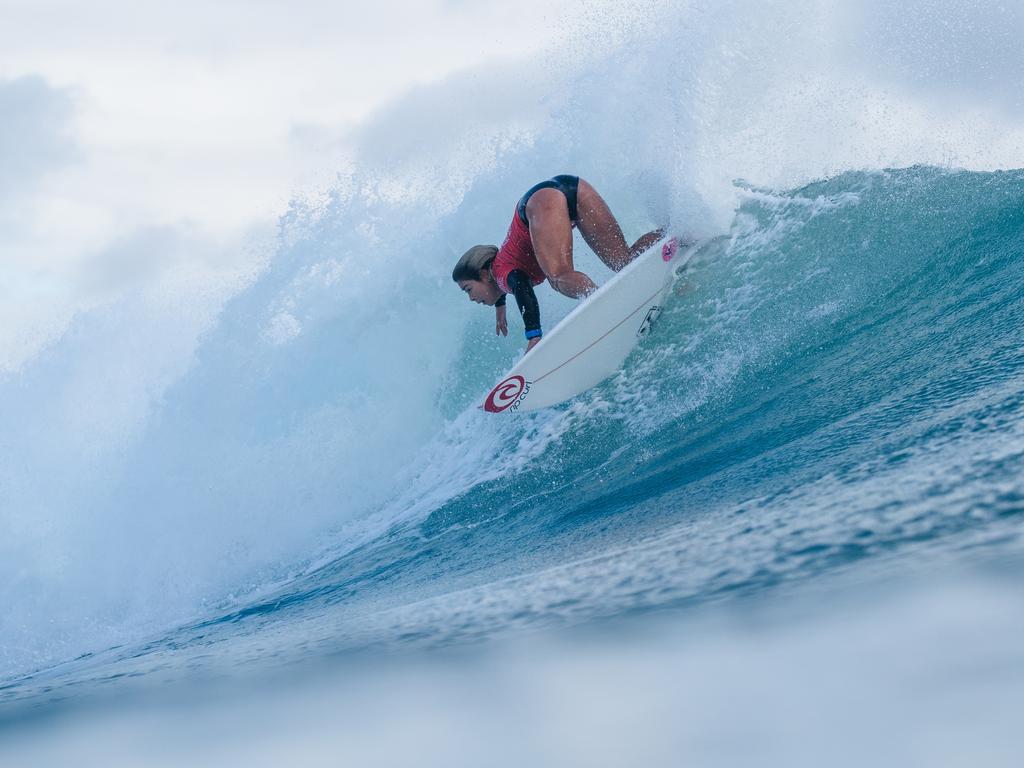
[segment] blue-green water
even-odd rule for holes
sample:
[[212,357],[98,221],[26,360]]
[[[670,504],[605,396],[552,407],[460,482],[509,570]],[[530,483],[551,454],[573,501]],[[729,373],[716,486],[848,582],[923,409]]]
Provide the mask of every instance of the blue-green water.
[[[233,594],[215,594],[188,619],[119,641],[116,610],[93,623],[78,652],[66,634],[47,656],[5,651],[10,668],[0,688],[0,721],[9,726],[147,697],[185,701],[217,678],[230,707],[253,699],[292,710],[279,680],[335,679],[323,707],[392,706],[404,718],[411,700],[392,676],[409,658],[462,660],[456,679],[429,665],[409,673],[419,686],[437,686],[438,719],[460,720],[465,696],[550,697],[538,678],[562,675],[576,692],[615,686],[635,713],[656,700],[658,713],[685,711],[723,687],[740,699],[770,684],[784,705],[812,719],[805,697],[824,676],[834,697],[851,690],[884,721],[920,710],[885,737],[892,745],[922,734],[933,719],[966,727],[948,708],[958,701],[976,713],[1020,699],[1024,486],[1024,171],[986,173],[918,167],[846,174],[788,191],[744,188],[729,233],[710,240],[679,283],[656,330],[615,378],[571,403],[531,415],[498,419],[472,408],[475,398],[516,352],[513,345],[485,339],[489,318],[443,319],[463,342],[446,357],[390,369],[386,355],[348,372],[330,370],[328,338],[361,307],[322,318],[312,341],[253,354],[245,325],[308,270],[301,239],[231,305],[199,351],[196,367],[165,395],[161,414],[140,438],[122,477],[93,501],[133,509],[188,508],[212,515],[224,499],[207,491],[204,478],[232,471],[241,452],[276,480],[256,480],[256,488],[282,484],[270,449],[314,439],[361,407],[379,419],[382,438],[365,421],[366,442],[345,455],[362,472],[314,487],[309,467],[287,484],[286,513],[357,502],[370,512],[343,525],[326,524],[315,553],[254,572]],[[995,712],[956,743],[964,755],[986,742],[999,765],[1013,732]],[[543,630],[585,632],[580,638],[502,657],[505,642],[526,642]],[[164,605],[175,606],[173,578],[138,587],[150,598],[169,588]],[[441,389],[385,383],[435,372]],[[393,481],[379,497],[361,489],[381,476]],[[26,374],[45,381],[59,354]],[[233,516],[230,524],[264,524],[256,504],[251,518]],[[750,713],[728,738],[749,738]],[[448,305],[428,292],[422,312]],[[306,237],[322,244],[329,218]],[[151,531],[174,543],[173,525]],[[555,721],[577,708],[566,704],[552,712]],[[314,451],[294,459],[319,467]],[[356,367],[364,350],[343,358]],[[188,557],[205,557],[201,541]],[[785,749],[765,758],[785,762]]]

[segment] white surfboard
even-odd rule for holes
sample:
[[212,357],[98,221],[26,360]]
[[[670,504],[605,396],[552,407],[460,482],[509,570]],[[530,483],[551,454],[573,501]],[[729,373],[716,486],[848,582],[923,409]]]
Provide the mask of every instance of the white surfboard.
[[644,252],[586,299],[549,332],[491,390],[480,407],[491,413],[510,413],[532,411],[565,401],[595,386],[616,372],[637,343],[649,333],[660,312],[676,271],[686,264],[697,247],[680,248],[677,238],[670,236]]

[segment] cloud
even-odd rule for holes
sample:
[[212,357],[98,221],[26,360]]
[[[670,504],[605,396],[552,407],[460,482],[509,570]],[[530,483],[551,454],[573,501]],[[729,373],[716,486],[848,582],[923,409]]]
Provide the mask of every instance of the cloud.
[[181,228],[165,226],[155,226],[142,228],[122,236],[82,262],[75,282],[79,290],[88,295],[100,297],[117,295],[120,291],[142,288],[155,281],[170,268],[184,261],[186,253],[193,254],[207,248],[206,244]]
[[20,197],[30,192],[46,174],[73,162],[78,156],[77,146],[69,134],[70,121],[75,110],[70,90],[53,88],[40,76],[27,76],[12,80],[0,80],[0,168],[4,169],[0,177],[0,205],[12,198]]
[[999,0],[913,0],[897,5],[881,0],[866,0],[847,10],[847,29],[856,32],[847,38],[857,46],[850,53],[865,70],[912,93],[921,94],[953,111],[965,104],[986,108],[1018,119],[1024,112],[1024,93],[1020,86],[1024,76],[1024,58],[1021,54],[1021,40],[1024,35],[1024,6]]

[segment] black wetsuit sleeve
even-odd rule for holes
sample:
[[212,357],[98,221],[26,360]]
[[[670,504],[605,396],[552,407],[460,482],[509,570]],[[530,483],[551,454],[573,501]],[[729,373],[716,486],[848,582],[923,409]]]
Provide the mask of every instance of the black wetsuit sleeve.
[[526,336],[529,339],[542,336],[539,307],[534,290],[528,275],[523,270],[514,270],[508,275],[507,282],[510,290],[515,297],[524,321]]

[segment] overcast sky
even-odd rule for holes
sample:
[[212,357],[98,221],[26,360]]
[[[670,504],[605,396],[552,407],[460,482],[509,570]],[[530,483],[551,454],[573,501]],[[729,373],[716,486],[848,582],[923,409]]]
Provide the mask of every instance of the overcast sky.
[[556,24],[564,0],[523,0],[517,3],[451,0],[301,1],[290,3],[250,0],[156,2],[115,0],[0,0],[0,241],[0,371],[18,366],[40,342],[64,326],[71,311],[108,297],[110,286],[88,272],[110,251],[131,276],[123,257],[125,242],[203,243],[203,260],[239,268],[241,238],[253,227],[271,226],[294,194],[327,183],[344,162],[343,136],[371,112],[417,84],[428,83],[489,60],[514,59],[546,47],[565,31]]
[[[72,313],[146,284],[169,266],[193,265],[206,285],[253,268],[261,254],[249,245],[272,227],[291,199],[329,185],[346,162],[346,136],[367,143],[365,119],[416,85],[442,81],[458,71],[474,96],[464,104],[470,119],[479,102],[502,106],[507,98],[476,75],[482,63],[547,61],[535,53],[579,41],[598,55],[631,20],[680,17],[683,5],[669,0],[521,0],[515,4],[493,0],[294,0],[151,1],[143,0],[0,0],[0,374],[16,368],[67,325]],[[696,75],[665,69],[665,88],[708,84],[692,96],[706,111],[698,122],[715,177],[725,171],[766,182],[791,165],[798,179],[832,169],[933,161],[978,168],[1019,167],[1024,63],[1020,50],[1024,13],[1019,4],[985,0],[913,0],[898,6],[874,0],[855,3],[810,0],[806,3],[695,3],[692,26],[679,35],[679,52],[703,49],[708,61],[692,62]],[[427,93],[400,103],[410,111]],[[412,114],[409,135],[419,141]],[[667,46],[666,60],[679,57]]]

